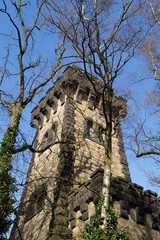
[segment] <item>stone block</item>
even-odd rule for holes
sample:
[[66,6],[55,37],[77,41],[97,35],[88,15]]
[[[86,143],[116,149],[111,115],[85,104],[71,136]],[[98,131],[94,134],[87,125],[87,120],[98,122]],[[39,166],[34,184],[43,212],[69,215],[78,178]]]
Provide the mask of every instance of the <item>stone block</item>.
[[120,201],[120,207],[123,209],[128,211],[129,209],[129,205],[127,201]]
[[90,185],[90,189],[93,189],[94,192],[98,194],[101,193],[102,187],[102,182],[97,182],[96,184],[94,183]]
[[159,224],[157,222],[153,222],[152,227],[153,229],[159,231],[160,229]]
[[[153,221],[154,222],[158,223],[159,225],[160,221],[160,217],[158,213],[158,211],[156,212],[151,214]],[[157,210],[158,210],[158,209],[157,208]]]
[[151,203],[152,202],[156,202],[157,200],[157,198],[158,194],[152,191],[148,190],[147,189],[144,193],[144,195],[149,197]]
[[68,214],[68,209],[67,209],[62,206],[58,206],[57,208],[56,206],[55,213],[57,215],[67,216]]
[[120,216],[125,219],[128,219],[129,218],[128,211],[124,209],[121,208],[120,211]]
[[78,202],[79,204],[79,206],[81,206],[86,202],[87,196],[85,195],[81,197]]
[[76,219],[72,219],[74,220],[70,221],[70,228],[72,229],[76,227]]
[[92,201],[93,201],[95,194],[94,192],[90,190],[89,192],[88,190],[86,203],[88,203],[88,204]]
[[92,181],[94,181],[97,177],[101,177],[103,179],[104,170],[100,168],[96,170],[91,176]]
[[75,212],[79,210],[80,208],[79,202],[77,201],[73,203],[73,209]]
[[71,229],[67,228],[69,227],[61,226],[55,226],[53,230],[52,229],[51,237],[47,239],[52,240],[61,240],[65,239],[68,240],[72,239],[72,234]]
[[88,204],[86,203],[82,203],[84,204],[80,205],[80,209],[81,213],[82,213],[88,210]]
[[126,201],[128,201],[130,209],[131,208],[135,208],[138,204],[138,202],[135,196],[127,194],[126,197]]
[[137,223],[139,224],[144,225],[144,216],[138,214],[137,217]]
[[83,213],[80,219],[83,221],[86,221],[88,218],[88,211],[87,211],[83,212]]
[[60,215],[58,215],[55,217],[56,221],[56,225],[66,226],[67,228],[68,224],[68,217]]

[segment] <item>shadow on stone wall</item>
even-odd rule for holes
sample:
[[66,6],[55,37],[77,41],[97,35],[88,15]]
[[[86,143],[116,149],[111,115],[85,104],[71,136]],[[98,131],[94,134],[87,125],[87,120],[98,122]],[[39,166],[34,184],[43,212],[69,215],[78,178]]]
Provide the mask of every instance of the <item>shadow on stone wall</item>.
[[[160,234],[159,232],[160,228],[160,201],[157,197],[157,194],[148,190],[143,192],[143,187],[140,186],[127,181],[122,178],[118,177],[116,178],[112,178],[110,193],[110,203],[115,209],[116,213],[120,216],[119,221],[119,226],[126,229],[130,236],[130,239],[143,240],[160,240]],[[70,214],[69,219],[70,223],[70,227],[73,233],[73,236],[77,236],[79,240],[84,226],[84,222],[88,222],[91,215],[95,213],[97,206],[102,187],[103,177],[103,170],[99,169],[91,176],[91,181],[79,187],[76,192],[72,192],[69,196],[69,210]]]

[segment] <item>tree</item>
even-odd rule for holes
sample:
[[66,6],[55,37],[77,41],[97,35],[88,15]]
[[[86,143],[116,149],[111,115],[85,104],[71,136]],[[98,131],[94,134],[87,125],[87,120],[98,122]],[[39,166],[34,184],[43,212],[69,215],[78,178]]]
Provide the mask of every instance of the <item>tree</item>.
[[141,50],[142,52],[146,57],[147,66],[151,73],[153,73],[153,75],[154,79],[158,81],[160,80],[159,65],[160,60],[159,57],[159,31],[160,23],[159,8],[158,1],[156,0],[149,0],[151,1],[146,0],[144,5],[142,9],[145,18],[146,24],[147,24],[151,26],[151,30],[150,34],[148,34],[147,38],[144,40],[143,45],[142,47],[141,45]]
[[[32,144],[28,144],[24,139],[20,132],[20,124],[22,116],[22,113],[33,100],[54,77],[61,68],[67,64],[67,61],[63,64],[61,63],[64,58],[65,50],[64,43],[65,45],[65,35],[55,48],[54,63],[50,64],[38,54],[38,42],[37,40],[41,32],[42,26],[39,20],[40,14],[44,6],[45,0],[43,0],[32,3],[27,0],[25,1],[7,1],[3,0],[0,10],[0,17],[7,22],[9,27],[5,30],[1,24],[0,36],[3,42],[4,40],[6,44],[6,53],[4,53],[4,48],[3,44],[1,52],[4,54],[2,59],[3,63],[0,68],[0,84],[1,88],[0,93],[0,103],[3,110],[7,110],[9,117],[9,123],[1,143],[0,150],[0,220],[1,224],[0,231],[0,235],[2,239],[9,228],[11,221],[11,215],[14,211],[13,205],[15,201],[14,196],[15,190],[16,192],[15,179],[12,175],[12,162],[13,154],[29,149],[35,151],[33,146],[34,140]],[[21,137],[20,145],[19,147],[16,140]],[[31,17],[27,18],[27,13]]]
[[[115,1],[91,0],[87,1],[71,0],[67,1],[60,1],[47,1],[46,6],[46,11],[43,15],[45,19],[49,31],[55,31],[55,28],[59,29],[60,36],[66,36],[67,43],[72,48],[73,54],[77,59],[83,60],[84,69],[88,80],[92,83],[95,93],[101,94],[103,105],[103,111],[105,118],[106,125],[104,130],[105,134],[105,138],[102,142],[105,150],[104,169],[104,176],[102,193],[104,194],[104,205],[101,214],[106,220],[106,213],[105,209],[109,204],[109,193],[111,174],[112,137],[116,128],[116,123],[119,123],[122,114],[117,115],[113,127],[113,111],[114,107],[113,98],[114,94],[113,87],[115,81],[127,63],[134,55],[135,50],[143,38],[141,26],[133,23],[140,8],[139,2],[134,0],[124,1]],[[94,75],[98,76],[102,81],[103,86],[100,92],[92,77]],[[103,226],[106,226],[105,220]]]
[[[135,132],[134,136],[131,140],[135,141],[135,146],[133,143],[133,150],[138,158],[147,158],[153,159],[157,166],[159,168],[160,156],[160,136],[159,127],[160,99],[159,95],[160,91],[160,61],[159,34],[160,24],[159,5],[157,0],[146,0],[143,5],[142,9],[142,14],[145,20],[145,24],[151,28],[151,30],[140,46],[140,53],[145,60],[147,72],[142,78],[141,81],[145,81],[149,79],[151,83],[149,87],[146,92],[145,102],[143,107],[145,110],[145,116],[137,121],[136,120],[135,127]],[[156,172],[149,173],[149,180],[155,185],[159,184],[159,178]],[[154,84],[152,83],[155,79]]]

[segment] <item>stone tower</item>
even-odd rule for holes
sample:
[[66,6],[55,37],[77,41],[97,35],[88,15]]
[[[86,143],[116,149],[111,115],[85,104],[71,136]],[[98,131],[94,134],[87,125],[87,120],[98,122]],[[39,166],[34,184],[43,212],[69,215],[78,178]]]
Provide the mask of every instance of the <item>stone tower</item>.
[[[89,221],[90,216],[96,212],[96,208],[98,201],[98,194],[102,189],[104,149],[102,145],[103,129],[105,126],[105,121],[102,108],[102,103],[101,94],[95,94],[93,86],[88,80],[83,70],[76,66],[71,66],[66,69],[61,77],[57,79],[53,88],[49,89],[46,95],[32,111],[31,126],[36,128],[36,138],[35,147],[38,151],[33,154],[30,165],[24,190],[22,196],[19,212],[14,225],[11,235],[14,239],[32,240],[81,239],[81,233],[85,222]],[[115,208],[117,212],[121,217],[119,224],[126,228],[131,235],[135,235],[130,239],[151,239],[156,240],[160,239],[159,230],[159,214],[160,205],[155,193],[149,191],[144,193],[142,187],[131,183],[127,160],[125,154],[120,126],[117,126],[112,141],[112,167],[111,203]],[[113,126],[114,126],[118,115],[122,118],[126,116],[126,103],[123,98],[114,96],[113,103],[114,112],[113,115]],[[102,87],[101,83],[97,78],[93,78],[96,87],[100,93]]]

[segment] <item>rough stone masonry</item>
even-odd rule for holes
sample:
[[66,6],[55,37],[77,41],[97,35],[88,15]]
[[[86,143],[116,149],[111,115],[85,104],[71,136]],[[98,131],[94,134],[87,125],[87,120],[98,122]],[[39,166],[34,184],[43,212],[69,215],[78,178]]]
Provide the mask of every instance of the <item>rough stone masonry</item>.
[[[11,235],[11,239],[22,240],[56,240],[65,239],[69,240],[73,239],[80,240],[85,223],[89,222],[91,215],[95,214],[99,197],[102,187],[104,150],[99,136],[100,130],[102,134],[105,126],[101,94],[96,94],[91,84],[82,69],[74,65],[67,67],[62,76],[56,80],[55,84],[46,94],[46,95],[32,111],[31,126],[36,128],[36,139],[35,148],[42,151],[45,147],[46,151],[38,152],[33,154],[28,172],[25,186],[23,192],[19,209]],[[112,139],[112,177],[110,195],[110,203],[115,209],[116,213],[120,216],[119,221],[119,226],[127,229],[131,240],[160,240],[160,201],[157,197],[157,194],[151,191],[143,191],[142,187],[131,182],[129,170],[124,148],[120,124],[119,124]],[[113,128],[115,125],[117,116],[125,117],[127,113],[126,102],[122,97],[113,96]],[[99,93],[101,93],[102,89],[101,81],[94,77],[93,80]]]

